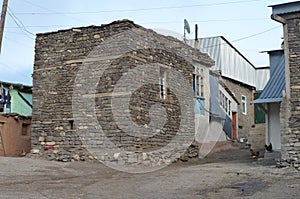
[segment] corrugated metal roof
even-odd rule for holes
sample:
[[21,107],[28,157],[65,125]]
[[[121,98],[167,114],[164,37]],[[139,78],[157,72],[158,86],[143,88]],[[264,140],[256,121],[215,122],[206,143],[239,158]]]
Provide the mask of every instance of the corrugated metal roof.
[[282,100],[282,91],[285,90],[285,67],[284,56],[282,56],[275,69],[273,74],[270,78],[270,79],[266,85],[259,98],[251,102],[251,103],[255,104],[262,103],[268,103],[281,102]]
[[269,67],[265,67],[260,69],[258,67],[255,72],[256,72],[256,77],[254,78],[256,78],[255,82],[256,86],[256,90],[263,90],[269,80],[270,76],[270,69]]
[[[215,37],[199,38],[199,51],[206,53],[215,60],[215,65],[211,67],[211,70],[220,71],[222,76],[226,77],[250,86],[254,87],[258,90],[262,90],[266,84],[269,79],[269,69],[262,69],[257,72],[255,66],[244,56],[228,41],[222,36],[217,36]],[[194,44],[194,40],[189,40],[188,42],[192,47]]]
[[285,14],[295,12],[299,12],[300,10],[300,1],[295,1],[297,2],[291,2],[280,4],[268,6],[271,7],[272,7],[272,14]]
[[201,52],[207,53],[216,61],[216,65],[211,68],[211,70],[217,70],[221,71],[222,76],[224,76],[243,83],[251,86],[255,87],[255,70],[253,65],[238,51],[223,37],[219,36],[220,37],[200,38],[199,41],[199,47]]

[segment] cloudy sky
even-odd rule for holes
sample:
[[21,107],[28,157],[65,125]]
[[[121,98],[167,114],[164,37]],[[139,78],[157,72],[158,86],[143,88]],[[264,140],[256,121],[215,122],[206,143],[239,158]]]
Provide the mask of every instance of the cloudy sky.
[[183,20],[187,19],[190,25],[192,34],[188,37],[193,38],[194,25],[198,23],[199,29],[199,37],[223,36],[228,40],[257,67],[268,65],[268,55],[259,52],[265,50],[279,49],[282,39],[282,28],[280,24],[270,19],[271,11],[270,5],[288,2],[283,0],[192,0],[188,1],[172,0],[153,0],[149,1],[141,0],[129,0],[125,1],[111,0],[40,0],[9,0],[9,6],[5,26],[2,50],[0,57],[0,81],[16,82],[28,85],[32,85],[32,80],[31,75],[33,70],[34,56],[35,34],[74,27],[105,24],[116,20],[125,19],[129,19],[147,28],[156,29],[162,29],[179,34],[183,34]]

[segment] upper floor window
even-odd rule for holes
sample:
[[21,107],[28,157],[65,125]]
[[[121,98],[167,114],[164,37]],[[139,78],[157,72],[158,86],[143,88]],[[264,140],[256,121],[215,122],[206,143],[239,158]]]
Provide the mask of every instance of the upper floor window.
[[242,95],[241,98],[242,113],[242,114],[246,114],[247,112],[247,103],[246,96]]
[[231,112],[231,103],[230,99],[226,96],[225,95],[222,91],[219,91],[220,103],[220,105],[228,115],[229,115],[233,114]]
[[160,89],[160,98],[162,99],[166,99],[167,89],[167,83],[166,78],[167,80],[166,70],[162,68],[160,68],[160,77],[159,79],[160,83],[159,81]]
[[195,74],[194,75],[193,81],[194,80],[193,84],[195,96],[198,97],[204,98],[204,78],[202,76]]

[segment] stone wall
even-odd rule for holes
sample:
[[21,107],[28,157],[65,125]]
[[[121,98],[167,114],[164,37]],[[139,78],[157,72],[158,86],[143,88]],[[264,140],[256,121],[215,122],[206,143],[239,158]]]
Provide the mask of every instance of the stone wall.
[[[232,80],[228,78],[222,77],[222,80],[225,84],[235,96],[237,100],[238,100],[240,104],[238,106],[238,122],[237,126],[238,134],[238,138],[248,138],[249,136],[250,131],[253,130],[252,125],[254,125],[254,109],[253,105],[250,105],[250,101],[254,100],[253,99],[253,88],[244,84]],[[242,114],[242,103],[241,101],[242,95],[246,96],[246,114]]]
[[[183,128],[179,127],[184,119],[182,115],[185,110],[193,109],[193,102],[187,108],[179,102],[181,97],[168,86],[174,85],[180,87],[178,79],[173,79],[170,71],[174,70],[180,73],[187,81],[192,92],[192,86],[193,60],[204,66],[210,67],[214,62],[205,54],[199,53],[192,48],[173,38],[160,35],[151,30],[146,29],[127,20],[122,20],[107,25],[76,28],[37,35],[35,51],[35,60],[33,78],[32,150],[38,154],[46,154],[48,158],[65,161],[90,159],[97,158],[104,161],[109,160],[119,163],[137,163],[138,159],[148,163],[156,159],[145,152],[154,151],[162,148],[175,140],[189,140],[194,133],[194,112],[189,116],[193,119],[186,122]],[[112,102],[113,96],[128,97],[129,89],[135,85],[128,83],[119,86],[116,92],[116,86],[119,80],[133,70],[140,75],[137,82],[146,77],[157,78],[152,83],[144,84],[132,93],[129,104],[128,113],[130,118],[138,127],[146,131],[151,122],[151,114],[158,119],[163,114],[160,109],[151,109],[154,104],[158,104],[164,110],[167,118],[162,128],[152,136],[136,136],[123,130],[117,123],[118,118],[113,113]],[[166,70],[167,84],[166,99],[160,98],[159,71],[151,70],[151,64],[159,65],[161,70]],[[95,156],[98,147],[105,149],[107,153]],[[104,137],[99,137],[97,130],[99,125],[104,133]],[[126,151],[125,155],[119,152],[114,152],[112,148],[117,148],[122,151]],[[141,65],[149,68],[146,72],[139,68]],[[131,128],[126,122],[122,124],[127,128]],[[187,99],[190,93],[183,92]],[[110,67],[102,71],[105,64]],[[75,88],[77,91],[74,103],[74,92]],[[86,85],[95,86],[94,90]],[[180,130],[180,139],[176,138]],[[81,71],[84,65],[86,71]],[[102,72],[102,76],[96,76]],[[131,151],[133,156],[129,157]],[[126,53],[122,52],[126,48]],[[182,89],[186,88],[182,84]],[[95,149],[94,153],[89,153]],[[126,31],[126,34],[120,34]]]
[[262,124],[255,124],[251,130],[250,131],[248,135],[248,142],[251,146],[251,149],[258,151],[262,149],[264,150],[265,148],[264,146],[266,141],[265,136],[265,125],[264,123]]
[[287,162],[294,167],[299,168],[300,158],[300,108],[299,110],[300,102],[300,55],[299,57],[300,49],[300,12],[296,13],[292,13],[283,15],[281,16],[286,19],[287,31],[287,35],[284,35],[288,48],[288,58],[289,68],[288,68],[290,75],[290,99],[284,99],[281,105],[281,111],[282,143],[282,159]]

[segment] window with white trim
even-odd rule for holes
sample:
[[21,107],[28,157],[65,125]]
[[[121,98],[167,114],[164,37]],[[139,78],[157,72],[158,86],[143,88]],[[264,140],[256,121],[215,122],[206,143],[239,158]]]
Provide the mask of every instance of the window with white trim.
[[219,93],[220,101],[220,105],[229,116],[231,116],[231,102],[229,98],[220,90]]
[[198,97],[204,98],[204,78],[202,76],[195,74],[194,77],[194,82],[195,96]]
[[160,83],[159,81],[160,89],[160,98],[162,99],[166,99],[167,89],[167,85],[165,84],[167,84],[166,80],[167,76],[166,74],[166,70],[162,68],[160,68],[160,77],[159,79]]
[[245,114],[246,116],[247,112],[247,101],[246,96],[242,95],[241,98],[242,114]]

